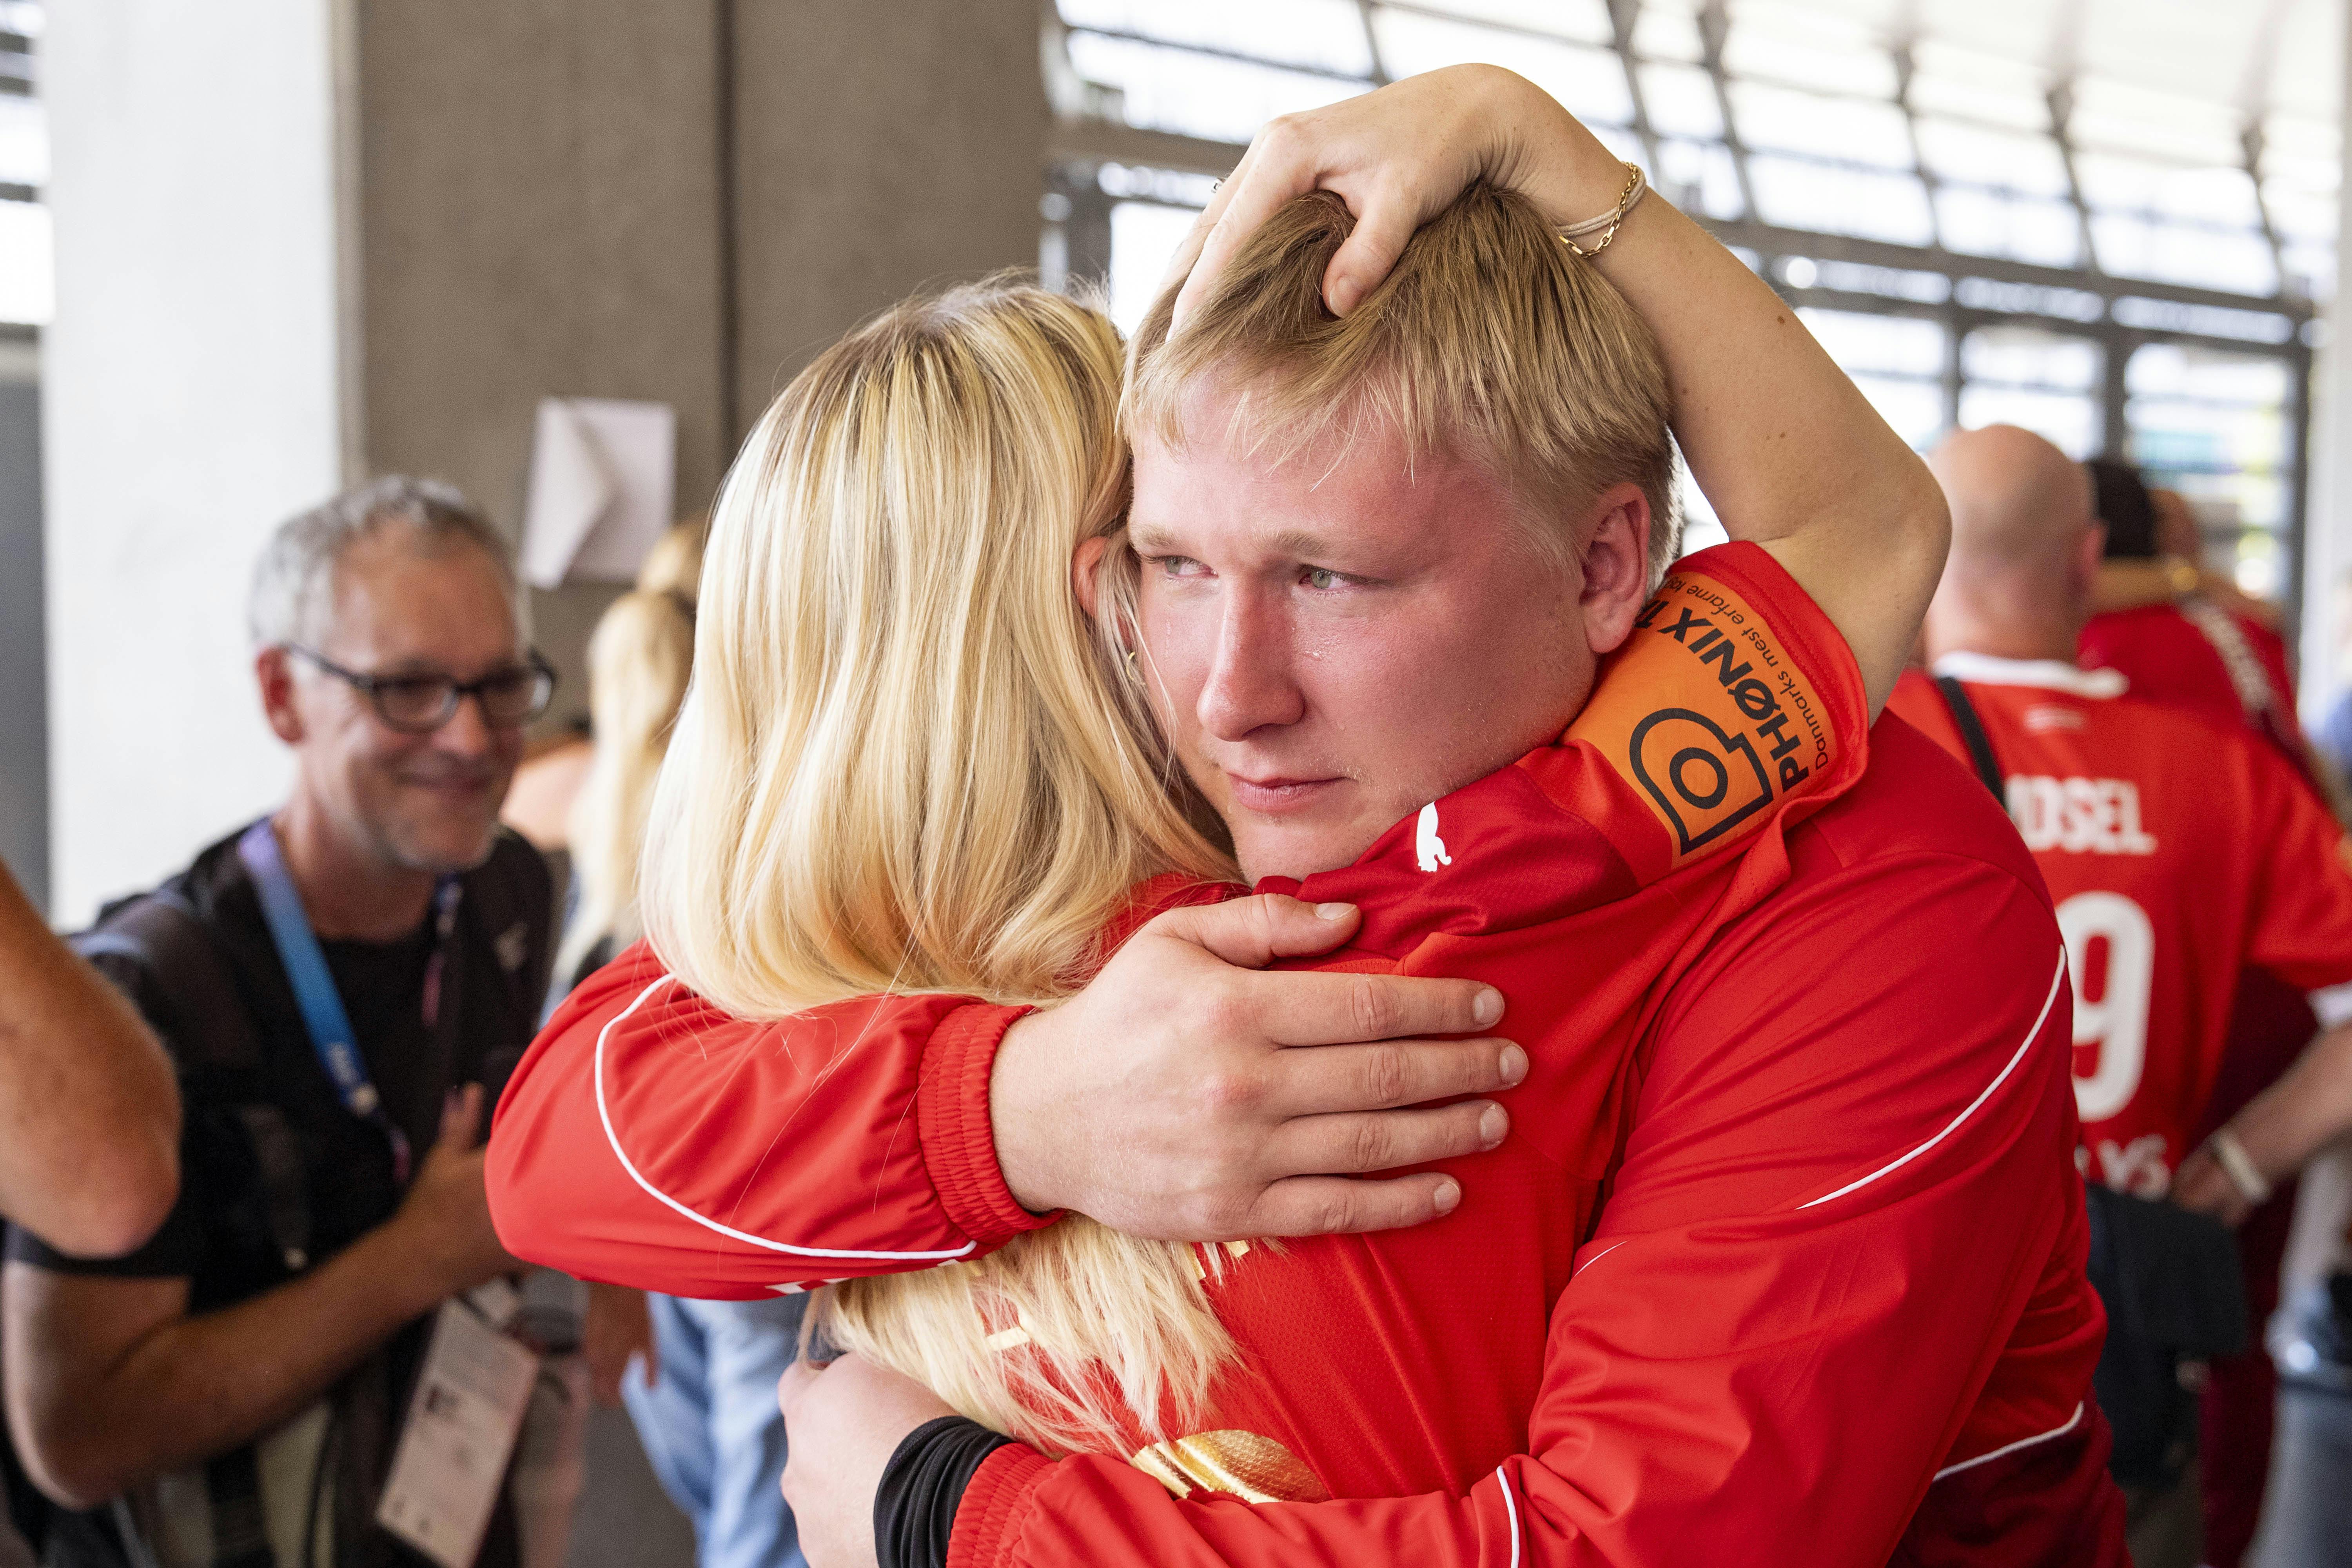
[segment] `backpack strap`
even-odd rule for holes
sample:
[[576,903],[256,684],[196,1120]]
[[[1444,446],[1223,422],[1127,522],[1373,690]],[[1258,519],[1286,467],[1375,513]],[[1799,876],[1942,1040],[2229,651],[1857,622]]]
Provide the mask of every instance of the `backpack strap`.
[[1945,675],[1933,679],[1967,750],[1979,777],[2006,810],[2006,794],[2001,769],[1988,735],[1960,680]]

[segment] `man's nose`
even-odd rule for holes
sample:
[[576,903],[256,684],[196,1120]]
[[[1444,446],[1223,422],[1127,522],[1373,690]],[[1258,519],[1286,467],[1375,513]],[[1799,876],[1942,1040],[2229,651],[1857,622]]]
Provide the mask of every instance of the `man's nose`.
[[1228,597],[1210,671],[1198,700],[1197,716],[1204,731],[1215,740],[1237,741],[1264,727],[1291,724],[1303,716],[1305,700],[1290,670],[1291,649],[1286,616],[1244,591]]

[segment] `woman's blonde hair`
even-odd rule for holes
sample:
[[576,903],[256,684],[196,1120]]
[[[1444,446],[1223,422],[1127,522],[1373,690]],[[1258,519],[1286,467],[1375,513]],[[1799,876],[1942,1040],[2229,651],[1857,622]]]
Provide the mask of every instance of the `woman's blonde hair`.
[[570,813],[568,838],[572,873],[579,892],[556,962],[555,973],[567,984],[588,955],[608,939],[615,950],[635,941],[641,926],[637,907],[638,862],[656,776],[686,692],[694,644],[696,604],[707,521],[699,517],[669,528],[648,552],[633,589],[607,606],[586,647],[593,748],[590,765]]
[[[697,631],[697,673],[659,781],[643,875],[644,920],[657,951],[684,983],[737,1016],[769,1018],[870,992],[959,992],[1006,1002],[1047,1002],[1080,985],[1098,962],[1100,935],[1139,880],[1170,870],[1222,881],[1234,870],[1203,827],[1213,822],[1156,739],[1118,631],[1091,628],[1070,584],[1073,551],[1123,527],[1127,464],[1116,425],[1121,344],[1101,313],[1041,289],[994,283],[898,307],[842,340],[793,381],[747,440],[717,502]],[[973,1263],[835,1286],[819,1306],[824,1331],[835,1342],[920,1379],[966,1415],[1057,1450],[1116,1446],[1124,1431],[1187,1418],[1228,1349],[1183,1246],[1135,1240],[1074,1215]],[[1008,1351],[988,1342],[1017,1327],[1028,1344]]]

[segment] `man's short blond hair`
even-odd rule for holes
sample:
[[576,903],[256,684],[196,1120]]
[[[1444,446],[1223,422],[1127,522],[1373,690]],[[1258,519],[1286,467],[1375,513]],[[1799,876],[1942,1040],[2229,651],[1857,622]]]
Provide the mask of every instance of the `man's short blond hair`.
[[1134,336],[1122,415],[1129,437],[1183,441],[1182,396],[1202,378],[1219,379],[1237,390],[1232,434],[1276,464],[1321,442],[1385,426],[1402,437],[1411,458],[1444,455],[1473,463],[1513,489],[1547,542],[1580,549],[1567,527],[1597,495],[1622,482],[1639,486],[1651,505],[1649,563],[1654,582],[1678,552],[1669,388],[1662,356],[1649,328],[1591,263],[1572,256],[1524,197],[1479,183],[1418,231],[1386,279],[1345,319],[1333,316],[1320,297],[1325,270],[1355,223],[1339,197],[1319,192],[1290,201],[1245,243],[1172,342],[1169,331],[1177,282],[1162,292]]

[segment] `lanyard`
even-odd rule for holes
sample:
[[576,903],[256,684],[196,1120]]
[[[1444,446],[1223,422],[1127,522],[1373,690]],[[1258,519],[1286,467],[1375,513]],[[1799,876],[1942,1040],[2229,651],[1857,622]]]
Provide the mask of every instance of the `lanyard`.
[[[392,1145],[396,1183],[405,1185],[411,1171],[411,1147],[404,1131],[392,1121],[361,1058],[348,1016],[284,858],[272,822],[265,816],[238,840],[237,854],[253,879],[276,950],[290,983],[317,1058],[345,1107],[354,1115],[381,1128]],[[437,1025],[444,973],[456,922],[461,884],[455,876],[444,876],[435,891],[436,944],[424,981],[423,1015],[428,1032]]]

